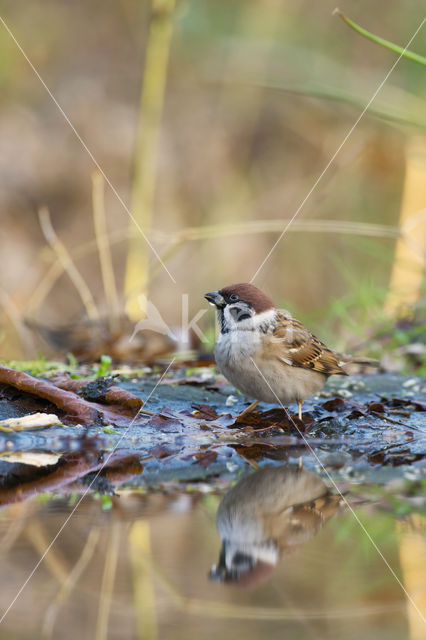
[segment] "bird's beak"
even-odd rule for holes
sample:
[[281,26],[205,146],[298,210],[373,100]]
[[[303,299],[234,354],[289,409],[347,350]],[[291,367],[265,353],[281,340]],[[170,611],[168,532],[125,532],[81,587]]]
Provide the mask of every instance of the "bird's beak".
[[218,291],[212,291],[214,292],[206,293],[204,297],[206,298],[209,303],[217,307],[218,308],[224,308],[226,305],[225,299],[223,297]]
[[209,578],[214,581],[219,582],[224,582],[226,578],[227,571],[226,564],[226,544],[224,541],[220,551],[220,555],[218,565],[213,565],[209,573]]

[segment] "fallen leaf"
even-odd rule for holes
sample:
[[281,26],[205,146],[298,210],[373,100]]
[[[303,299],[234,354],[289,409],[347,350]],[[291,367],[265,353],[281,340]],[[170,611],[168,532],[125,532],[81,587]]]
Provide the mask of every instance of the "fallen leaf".
[[156,447],[149,451],[149,455],[150,455],[157,459],[162,459],[178,453],[179,449],[174,448],[167,444],[163,444]]
[[13,431],[21,431],[29,429],[46,428],[55,425],[60,425],[61,423],[57,416],[55,414],[37,413],[32,414],[20,417],[7,419],[0,421],[0,430]]
[[190,405],[196,410],[192,414],[192,416],[198,419],[202,419],[208,421],[214,420],[219,417],[219,416],[214,408],[207,404],[194,404]]
[[259,412],[253,411],[247,414],[238,416],[232,426],[234,428],[239,428],[242,426],[248,426],[256,430],[262,430],[274,427],[279,427],[287,431],[296,432],[304,432],[312,426],[315,421],[313,417],[305,414],[302,421],[296,416],[290,416],[285,409],[275,408],[264,412]]
[[327,411],[340,413],[346,409],[346,405],[345,401],[341,398],[335,398],[333,399],[325,402],[320,406]]
[[202,452],[198,453],[193,456],[198,464],[203,467],[205,467],[209,466],[212,462],[216,461],[218,454],[216,451],[205,451],[207,452]]
[[369,402],[367,406],[368,411],[370,412],[385,413],[385,407],[383,403],[373,402]]
[[61,454],[33,451],[16,451],[12,453],[5,453],[1,454],[0,459],[3,462],[24,464],[27,465],[39,467],[43,467],[56,464],[60,458]]

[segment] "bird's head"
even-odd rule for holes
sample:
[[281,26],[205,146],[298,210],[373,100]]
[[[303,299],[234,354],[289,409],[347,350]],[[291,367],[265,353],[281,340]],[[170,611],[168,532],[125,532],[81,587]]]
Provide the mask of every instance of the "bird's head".
[[213,305],[217,308],[222,334],[234,328],[248,330],[253,329],[265,318],[264,314],[275,312],[275,306],[271,298],[256,287],[249,283],[241,283],[227,286],[219,290],[208,293],[203,296]]
[[238,545],[223,541],[218,564],[213,566],[209,574],[210,579],[217,582],[221,582],[244,588],[251,588],[258,587],[269,579],[274,571],[278,560],[278,553],[276,547],[272,544],[258,545],[251,548],[244,545],[244,548],[238,548]]

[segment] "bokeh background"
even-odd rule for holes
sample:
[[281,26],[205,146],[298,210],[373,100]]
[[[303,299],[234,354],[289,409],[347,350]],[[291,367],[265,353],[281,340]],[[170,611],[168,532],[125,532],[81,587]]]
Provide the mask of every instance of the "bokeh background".
[[[0,283],[0,358],[7,359],[50,357],[73,350],[73,342],[51,340],[50,330],[103,322],[116,337],[142,316],[134,297],[143,292],[172,327],[181,324],[181,293],[188,293],[190,316],[204,307],[203,293],[232,282],[250,280],[398,56],[360,36],[332,13],[336,0],[317,3],[300,0],[155,0],[27,1],[24,5],[4,0],[1,15],[17,42],[0,23],[0,243],[2,276]],[[376,351],[410,349],[418,367],[423,317],[426,185],[426,152],[425,67],[402,59],[254,281],[334,347],[369,351],[374,338]],[[372,32],[404,47],[422,21],[424,8],[417,0],[347,1],[340,2],[341,11]],[[18,42],[113,186],[114,193],[17,46]],[[131,211],[175,280],[165,272],[124,209]],[[426,44],[424,27],[409,48],[425,56]],[[198,323],[210,334],[215,320],[210,312]],[[129,321],[118,318],[127,310]]]

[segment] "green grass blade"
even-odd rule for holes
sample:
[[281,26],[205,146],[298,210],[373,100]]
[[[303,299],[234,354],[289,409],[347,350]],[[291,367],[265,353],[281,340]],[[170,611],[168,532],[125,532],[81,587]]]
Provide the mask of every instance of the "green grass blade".
[[373,34],[360,26],[342,14],[337,7],[332,14],[338,15],[345,23],[357,32],[368,39],[380,45],[413,61],[426,66],[426,58],[407,49],[405,49],[393,43]]

